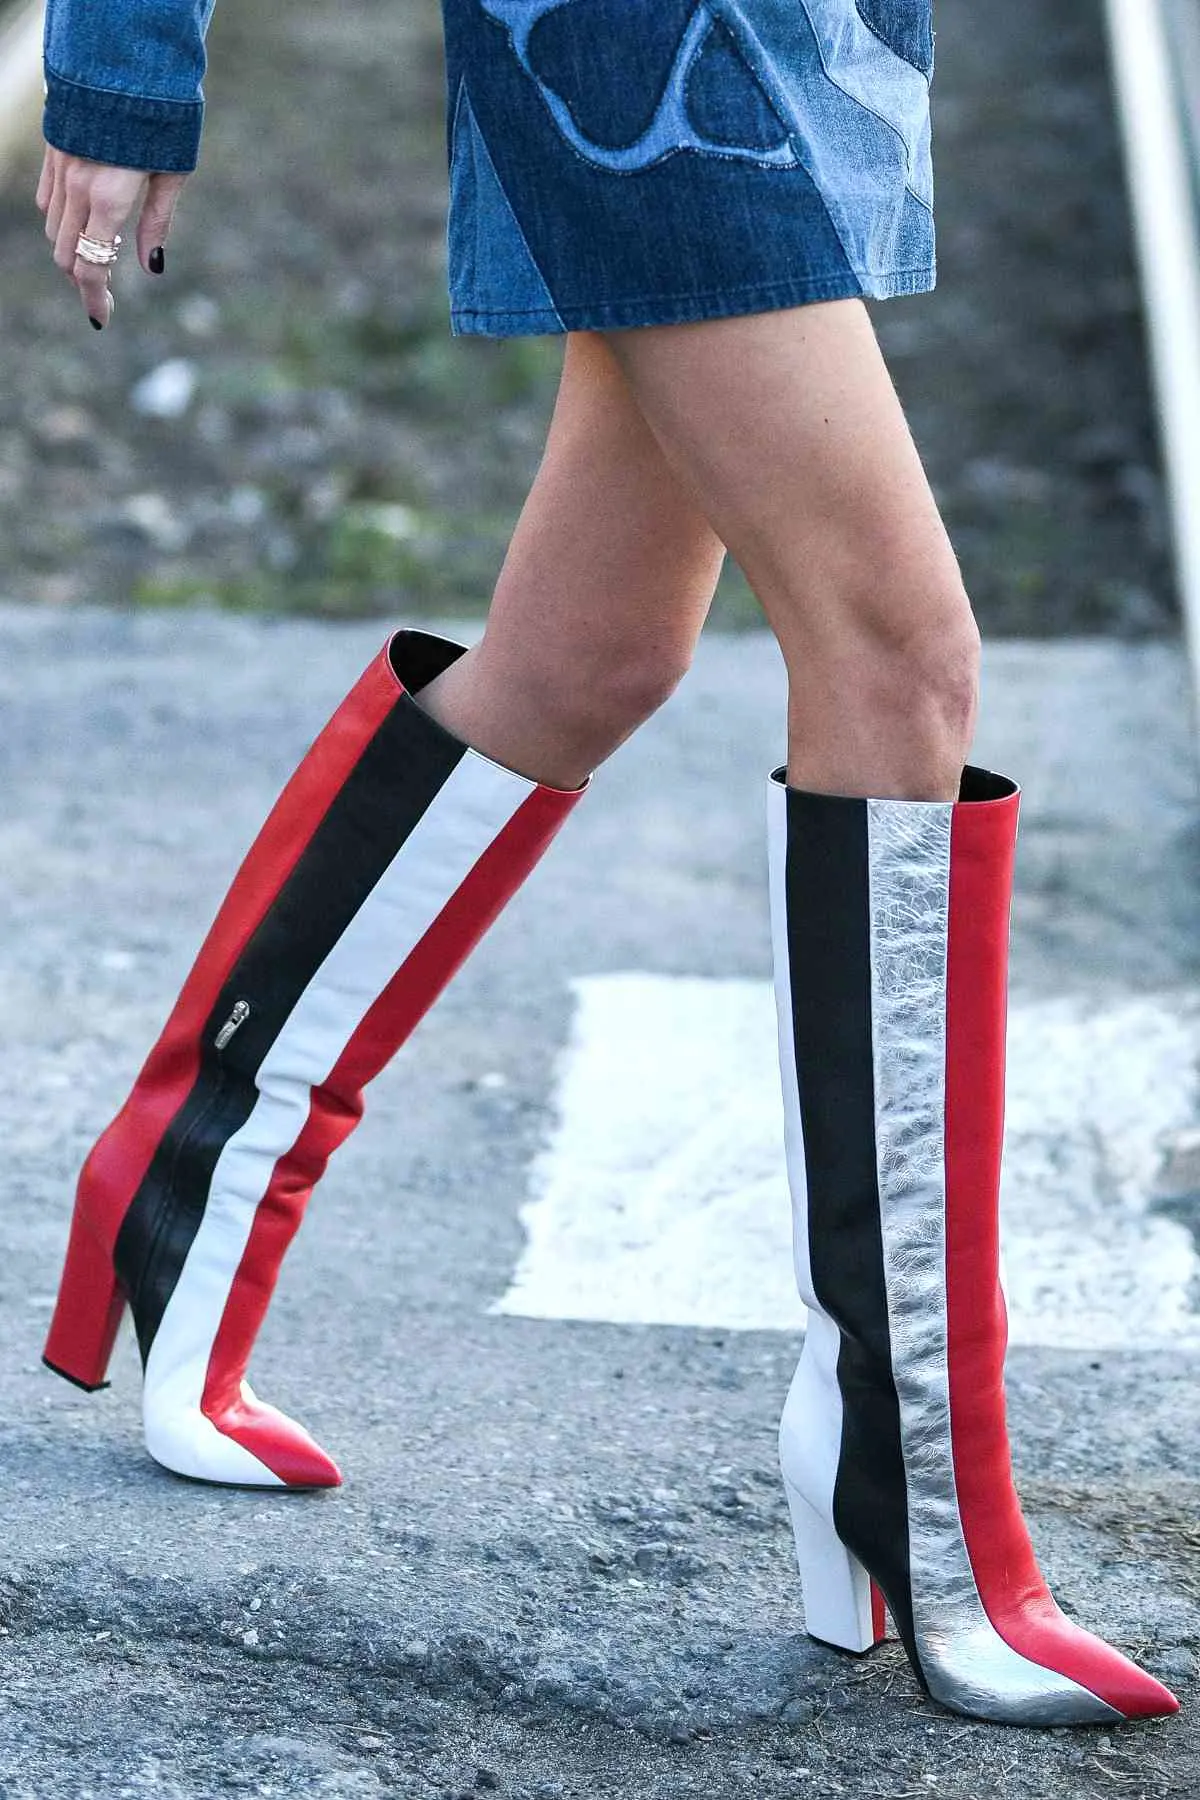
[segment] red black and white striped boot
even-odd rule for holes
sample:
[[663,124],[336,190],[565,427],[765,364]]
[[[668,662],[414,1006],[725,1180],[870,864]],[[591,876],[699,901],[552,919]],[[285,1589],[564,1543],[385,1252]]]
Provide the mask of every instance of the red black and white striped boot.
[[957,804],[825,797],[788,789],[779,770],[770,784],[771,892],[780,1042],[797,1278],[810,1323],[781,1424],[781,1462],[795,1529],[808,1632],[842,1649],[864,1653],[883,1637],[885,1599],[918,1680],[943,1706],[973,1717],[1030,1725],[1097,1723],[1174,1713],[1178,1703],[1162,1685],[1060,1613],[1038,1569],[1013,1484],[1003,1395],[1006,1318],[999,1273],[998,1194],[1002,1147],[1009,914],[1019,798],[1011,780],[968,768]]
[[467,747],[431,719],[411,696],[461,655],[460,647],[421,632],[397,633],[344,701],[299,766],[242,865],[175,1006],[123,1109],[95,1146],[81,1174],[62,1285],[44,1355],[50,1367],[88,1390],[102,1386],[122,1312],[132,1309],[144,1366],[144,1419],[147,1448],[158,1462],[182,1476],[266,1488],[337,1486],[339,1469],[298,1423],[256,1399],[243,1377],[285,1252],[330,1155],[362,1117],[364,1087],[388,1062],[542,854],[581,792],[559,792],[529,781]]

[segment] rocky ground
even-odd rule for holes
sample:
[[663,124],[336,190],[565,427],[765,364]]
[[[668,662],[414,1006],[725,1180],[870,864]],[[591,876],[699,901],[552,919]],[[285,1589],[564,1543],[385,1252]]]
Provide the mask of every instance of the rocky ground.
[[[161,607],[207,598],[229,607],[348,614],[481,605],[538,454],[560,354],[553,341],[453,344],[447,336],[442,271],[444,157],[438,9],[432,0],[310,0],[300,9],[247,0],[218,8],[213,31],[210,120],[202,169],[184,205],[162,285],[123,268],[117,329],[97,339],[49,265],[29,201],[35,163],[17,172],[0,201],[0,543],[0,593],[47,605],[86,598]],[[1150,635],[1174,629],[1162,502],[1099,0],[1022,1],[982,11],[965,0],[938,0],[936,103],[941,281],[937,294],[877,307],[878,325],[957,543],[984,626],[993,633]],[[753,621],[755,605],[731,570],[718,614],[727,624]]]
[[[230,1794],[277,1800],[918,1800],[1192,1800],[1200,1791],[1199,1308],[1185,1304],[1189,1270],[1200,1279],[1200,1093],[1188,1067],[1200,1050],[1199,803],[1182,658],[1173,645],[993,645],[981,756],[1026,780],[1013,1017],[1075,1018],[1015,1080],[1010,1164],[1034,1214],[1037,1274],[1065,1247],[1058,1302],[1028,1303],[1018,1242],[1010,1239],[1011,1395],[1017,1463],[1036,1539],[1062,1604],[1179,1689],[1184,1713],[1159,1725],[1041,1733],[970,1724],[923,1703],[895,1644],[860,1663],[807,1639],[775,1449],[776,1422],[798,1348],[796,1328],[732,1328],[719,1278],[742,1265],[746,1293],[791,1283],[780,1139],[717,1027],[729,982],[761,1002],[752,1045],[774,1092],[761,791],[783,718],[783,670],[764,634],[710,635],[680,692],[607,769],[537,874],[373,1091],[365,1124],[333,1161],[287,1264],[252,1373],[259,1392],[302,1417],[343,1464],[345,1488],[315,1497],[209,1489],[169,1478],[143,1453],[133,1339],[119,1345],[111,1392],[85,1396],[39,1365],[78,1163],[126,1090],[240,852],[312,731],[378,644],[379,627],[73,610],[0,609],[0,1144],[0,1357],[6,1400],[0,1415],[0,1800],[210,1800]],[[625,1226],[586,1219],[594,1310],[497,1308],[525,1248],[522,1215],[562,1116],[581,983],[624,986],[608,1050],[645,1068],[662,995],[699,994],[721,1073],[708,1081],[680,1040],[652,1078],[659,1137],[646,1145],[614,1089],[593,1084],[612,1130],[587,1132],[571,1188],[591,1197],[603,1143],[620,1142]],[[1164,1087],[1177,1095],[1172,1126],[1144,1167],[1138,1136]],[[700,1300],[688,1326],[662,1304],[662,1255]],[[705,1121],[689,1137],[681,1088]],[[1069,1201],[1083,1167],[1083,1227]],[[731,1225],[721,1196],[748,1196]]]

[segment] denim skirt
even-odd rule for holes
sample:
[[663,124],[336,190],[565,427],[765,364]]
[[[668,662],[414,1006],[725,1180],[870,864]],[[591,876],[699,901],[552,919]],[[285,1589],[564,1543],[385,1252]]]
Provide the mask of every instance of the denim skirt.
[[444,0],[451,200],[447,232],[453,331],[501,336],[693,321],[851,296],[882,298],[930,289],[936,281],[928,88],[933,64],[932,0]]

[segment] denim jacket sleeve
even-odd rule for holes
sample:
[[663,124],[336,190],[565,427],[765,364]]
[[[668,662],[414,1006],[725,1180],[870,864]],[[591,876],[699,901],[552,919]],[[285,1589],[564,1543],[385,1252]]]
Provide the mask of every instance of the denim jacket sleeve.
[[205,39],[214,0],[48,0],[45,37],[46,100],[43,131],[48,142],[61,150],[104,163],[157,172],[189,172],[196,167],[204,112]]

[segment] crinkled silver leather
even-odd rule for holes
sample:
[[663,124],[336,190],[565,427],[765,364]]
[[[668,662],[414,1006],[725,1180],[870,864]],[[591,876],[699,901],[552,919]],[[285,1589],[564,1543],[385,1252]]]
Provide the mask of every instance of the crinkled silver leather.
[[984,1718],[1046,1724],[1117,1720],[1120,1714],[1069,1678],[1031,1662],[1009,1647],[992,1625],[981,1602],[963,1535],[953,1464],[948,1368],[944,1152],[947,952],[952,804],[870,801],[868,805],[873,1052],[878,1180],[893,1368],[899,1400],[908,1497],[910,1569],[914,1630],[923,1673],[935,1698],[953,1709]]

